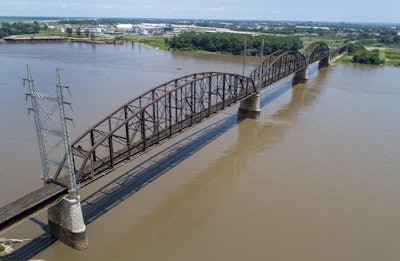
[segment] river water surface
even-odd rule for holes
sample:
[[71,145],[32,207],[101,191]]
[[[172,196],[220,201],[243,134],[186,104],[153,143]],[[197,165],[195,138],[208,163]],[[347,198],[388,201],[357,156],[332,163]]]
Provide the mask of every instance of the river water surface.
[[[115,172],[80,191],[90,248],[82,251],[73,250],[60,242],[51,242],[46,231],[46,216],[44,212],[0,236],[10,238],[32,238],[17,249],[18,257],[51,260],[400,260],[400,218],[400,103],[399,68],[385,66],[333,65],[318,71],[313,65],[308,84],[292,86],[290,77],[263,91],[261,120],[236,122],[237,105],[232,107],[179,137],[119,168]],[[1,174],[0,201],[3,205],[41,186],[41,168],[32,116],[27,116],[28,103],[23,100],[28,87],[22,87],[22,79],[26,73],[25,64],[30,64],[39,89],[51,92],[55,85],[55,68],[60,66],[63,82],[71,87],[72,97],[67,97],[75,110],[69,115],[74,118],[76,128],[71,128],[71,139],[118,106],[146,90],[174,78],[195,72],[207,71],[242,72],[242,58],[186,55],[133,46],[67,44],[49,45],[0,45],[0,146],[0,168]]]

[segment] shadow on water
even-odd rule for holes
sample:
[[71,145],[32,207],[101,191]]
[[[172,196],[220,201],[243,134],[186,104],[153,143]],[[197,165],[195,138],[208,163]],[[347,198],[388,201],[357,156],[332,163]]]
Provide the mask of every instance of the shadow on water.
[[[161,151],[147,160],[137,165],[127,172],[122,174],[118,177],[104,186],[94,193],[84,199],[81,203],[85,221],[87,225],[109,211],[123,201],[180,163],[225,133],[238,124],[237,114],[230,114],[222,112],[228,116],[219,121],[208,125]],[[49,236],[47,225],[33,218],[30,220],[41,226],[44,231],[44,233],[20,247],[13,253],[5,257],[0,257],[0,260],[27,260],[34,257],[57,241]],[[277,85],[266,91],[261,95],[261,108],[265,106],[279,97],[292,88],[292,82],[288,81]],[[309,76],[315,73],[319,70],[312,67]]]

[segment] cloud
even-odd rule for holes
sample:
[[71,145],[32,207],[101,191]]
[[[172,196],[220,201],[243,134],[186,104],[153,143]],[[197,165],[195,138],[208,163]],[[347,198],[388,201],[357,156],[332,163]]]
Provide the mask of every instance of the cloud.
[[215,7],[211,9],[214,11],[221,11],[225,10],[225,7]]
[[206,8],[200,9],[204,12],[220,12],[225,11],[226,8],[224,7],[214,7],[210,8]]

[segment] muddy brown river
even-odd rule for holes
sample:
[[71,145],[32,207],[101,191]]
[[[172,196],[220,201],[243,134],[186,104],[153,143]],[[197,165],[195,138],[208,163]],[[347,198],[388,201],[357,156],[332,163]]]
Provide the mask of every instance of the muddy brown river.
[[[309,83],[293,86],[289,77],[261,92],[261,120],[245,120],[237,124],[237,105],[125,165],[80,191],[89,242],[88,250],[75,251],[59,241],[52,242],[47,233],[46,211],[1,235],[7,238],[30,239],[16,246],[19,259],[73,260],[400,260],[400,134],[400,68],[387,66],[335,65],[319,70],[312,64]],[[242,58],[238,57],[179,54],[137,46],[67,44],[19,45],[0,44],[0,176],[0,205],[4,205],[41,186],[41,165],[32,115],[26,115],[29,103],[25,101],[26,86],[22,87],[22,79],[26,74],[25,64],[30,64],[38,89],[51,93],[55,86],[55,68],[60,67],[63,82],[71,87],[72,96],[66,96],[75,110],[69,113],[77,127],[70,129],[72,139],[121,104],[150,88],[185,74],[204,71],[243,72]],[[249,73],[255,61],[248,61],[245,70]]]

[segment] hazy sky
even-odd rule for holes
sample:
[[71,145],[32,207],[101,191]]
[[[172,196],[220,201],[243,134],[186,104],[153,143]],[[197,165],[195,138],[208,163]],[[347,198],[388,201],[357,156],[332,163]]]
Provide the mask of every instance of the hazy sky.
[[240,0],[198,0],[194,1],[186,0],[86,0],[0,0],[0,16],[39,16],[116,17],[139,18],[180,18],[213,19],[249,19],[272,20],[303,20],[310,21],[381,22],[400,23],[400,0],[382,0],[378,1],[364,0]]

